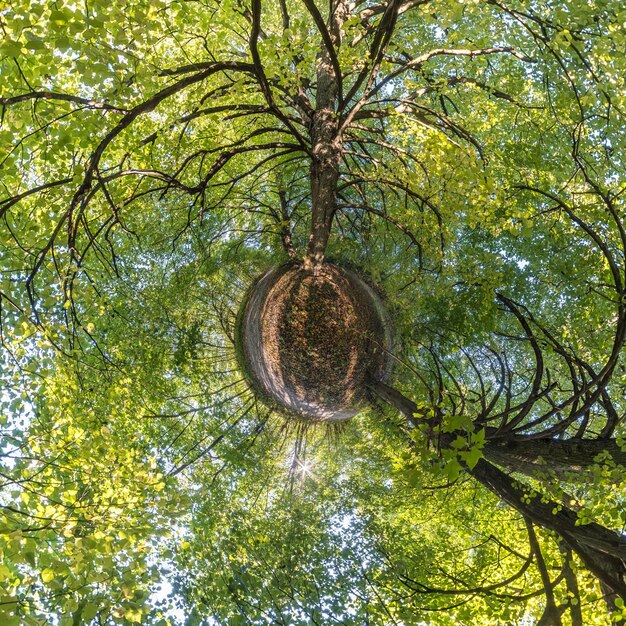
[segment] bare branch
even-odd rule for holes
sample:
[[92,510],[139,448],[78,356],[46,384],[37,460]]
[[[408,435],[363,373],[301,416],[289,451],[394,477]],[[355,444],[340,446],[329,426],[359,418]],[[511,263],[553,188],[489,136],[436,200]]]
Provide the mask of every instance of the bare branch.
[[269,82],[265,73],[258,49],[258,42],[261,31],[261,10],[262,12],[261,0],[252,0],[252,27],[249,40],[249,47],[253,62],[254,73],[258,81],[262,93],[269,107],[274,113],[287,127],[306,153],[309,149],[304,138],[282,111],[277,105],[274,99]]
[[35,91],[10,97],[0,97],[0,106],[4,107],[13,105],[22,102],[32,100],[52,100],[65,101],[78,104],[83,105],[90,109],[95,109],[106,110],[124,114],[129,113],[130,110],[106,103],[99,102],[94,100],[73,95],[48,91]]
[[509,54],[524,62],[533,63],[536,61],[512,47],[507,46],[503,47],[495,47],[479,49],[457,49],[441,48],[431,50],[405,63],[400,67],[394,71],[387,74],[384,79],[377,83],[372,90],[370,95],[374,95],[380,91],[383,87],[391,82],[398,76],[407,71],[416,69],[431,59],[438,56],[448,56],[473,58],[481,56],[497,54]]
[[545,592],[546,604],[544,613],[539,622],[538,626],[561,626],[560,612],[556,604],[554,593],[554,584],[550,579],[546,564],[531,520],[525,517],[525,519],[530,546],[534,554]]
[[49,189],[67,184],[72,182],[73,178],[66,178],[60,180],[47,183],[38,186],[16,195],[0,201],[0,218],[4,215],[9,208],[19,202],[23,199],[30,196]]
[[326,26],[325,22],[313,0],[302,0],[313,19],[321,35],[327,53],[331,62],[337,87],[338,105],[341,110],[343,103],[343,97],[342,72],[335,49],[333,40],[333,36]]

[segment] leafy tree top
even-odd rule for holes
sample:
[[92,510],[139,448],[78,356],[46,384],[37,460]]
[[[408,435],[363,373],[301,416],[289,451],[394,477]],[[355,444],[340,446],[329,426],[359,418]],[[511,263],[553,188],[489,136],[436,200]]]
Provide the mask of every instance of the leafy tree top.
[[[624,189],[624,10],[620,2],[434,1],[343,2],[285,1],[78,3],[12,1],[0,9],[0,195],[2,443],[0,613],[7,624],[62,619],[67,623],[162,623],[174,619],[152,594],[156,579],[173,579],[172,600],[191,622],[227,623],[494,623],[536,616],[543,623],[606,623],[604,596],[618,621],[623,607],[623,345],[626,335]],[[232,342],[237,311],[248,284],[263,270],[292,258],[316,268],[326,258],[370,274],[385,296],[399,335],[394,385],[377,389],[372,409],[339,432],[305,436],[253,396],[237,366]]]

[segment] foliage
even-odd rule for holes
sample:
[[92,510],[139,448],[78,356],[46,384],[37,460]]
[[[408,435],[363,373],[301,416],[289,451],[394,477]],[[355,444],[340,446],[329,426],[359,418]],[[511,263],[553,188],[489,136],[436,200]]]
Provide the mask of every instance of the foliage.
[[[325,5],[306,1],[36,2],[13,0],[0,7],[0,217],[1,460],[0,465],[0,622],[10,624],[216,623],[467,624],[606,624],[623,619],[624,591],[606,583],[623,579],[623,544],[614,563],[582,540],[616,541],[624,526],[624,342],[626,338],[626,240],[623,212],[626,89],[623,53],[626,13],[620,2],[414,0]],[[372,276],[393,315],[398,341],[393,385],[406,402],[378,393],[361,416],[337,429],[312,429],[286,420],[253,396],[238,368],[233,337],[238,306],[253,277],[288,258],[308,258],[321,196],[310,182],[330,145],[328,161],[336,164],[326,257]]]

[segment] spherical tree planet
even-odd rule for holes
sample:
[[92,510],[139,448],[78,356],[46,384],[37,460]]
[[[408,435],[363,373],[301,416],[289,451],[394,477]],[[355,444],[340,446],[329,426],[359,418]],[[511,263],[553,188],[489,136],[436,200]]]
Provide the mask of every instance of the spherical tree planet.
[[312,271],[299,262],[291,262],[271,269],[256,279],[250,288],[240,310],[237,337],[239,361],[253,388],[263,397],[290,415],[312,421],[343,421],[356,415],[366,402],[368,382],[387,379],[391,369],[391,352],[393,337],[390,319],[379,294],[364,278],[352,271],[327,262]]

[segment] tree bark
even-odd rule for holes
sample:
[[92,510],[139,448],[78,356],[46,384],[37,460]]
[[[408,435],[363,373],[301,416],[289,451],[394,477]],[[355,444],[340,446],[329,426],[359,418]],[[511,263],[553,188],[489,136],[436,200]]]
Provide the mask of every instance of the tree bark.
[[581,605],[581,601],[578,581],[575,573],[572,568],[572,549],[562,539],[559,543],[559,548],[563,556],[564,564],[564,574],[569,598],[568,605],[571,621],[571,626],[584,626]]
[[596,464],[595,458],[602,453],[607,453],[616,464],[626,468],[626,452],[619,447],[615,439],[601,439],[591,440],[571,439],[567,440],[553,439],[516,439],[500,441],[488,441],[483,450],[485,457],[490,461],[501,467],[536,478],[542,473],[551,473],[559,475],[584,472]]
[[487,461],[480,459],[474,468],[467,470],[473,477],[519,512],[537,524],[554,531],[578,554],[591,572],[614,594],[626,599],[626,585],[624,579],[626,556],[626,538],[596,523],[577,525],[577,516],[575,512],[554,502],[546,501],[538,494],[532,492]]
[[314,271],[324,262],[325,252],[330,234],[336,207],[337,184],[339,176],[339,167],[340,151],[336,144],[336,121],[330,116],[328,111],[316,111],[314,115],[314,124],[318,127],[313,131],[314,143],[312,163],[310,168],[312,203],[311,231],[309,239],[307,252],[304,262],[305,269]]
[[[574,537],[578,543],[597,551],[626,560],[626,538],[598,524],[594,523],[577,525],[578,516],[575,512],[555,502],[547,501],[484,459],[480,459],[474,468],[467,470],[471,475],[506,502],[533,521],[547,528],[554,530],[561,535]],[[626,592],[626,585],[623,586],[624,592]]]
[[[599,579],[607,597],[607,604],[610,608],[618,596],[626,600],[626,537],[595,523],[577,525],[578,517],[576,513],[558,503],[547,500],[510,476],[485,459],[480,459],[473,468],[465,468],[470,475],[533,523],[556,532],[571,549],[576,552],[589,570]],[[399,391],[383,383],[371,380],[370,388],[383,400],[405,415],[410,424],[415,425],[415,415],[420,413],[416,405]],[[572,450],[577,450],[576,457],[579,463],[585,461],[589,467],[599,451],[597,440],[589,440],[591,452],[584,453],[586,441],[577,441],[575,446],[571,444]],[[508,463],[505,456],[506,445],[497,444],[497,453],[502,464],[506,466],[518,463],[514,458]],[[564,463],[564,453],[568,448],[568,443],[555,441],[556,447],[563,455],[558,462]],[[536,448],[545,450],[545,446]],[[492,445],[489,441],[485,447]]]
[[368,383],[369,388],[382,400],[392,406],[406,417],[409,423],[414,426],[417,424],[416,417],[420,412],[414,402],[392,387],[378,380],[370,380]]
[[[317,77],[316,104],[311,126],[312,158],[310,170],[312,206],[311,230],[304,264],[305,269],[315,272],[323,262],[336,208],[337,187],[342,148],[336,111],[339,81],[329,50],[324,45],[318,58]],[[328,22],[328,31],[333,47],[338,50],[341,42],[341,27],[347,16],[347,9],[343,0],[339,0],[331,11]]]

